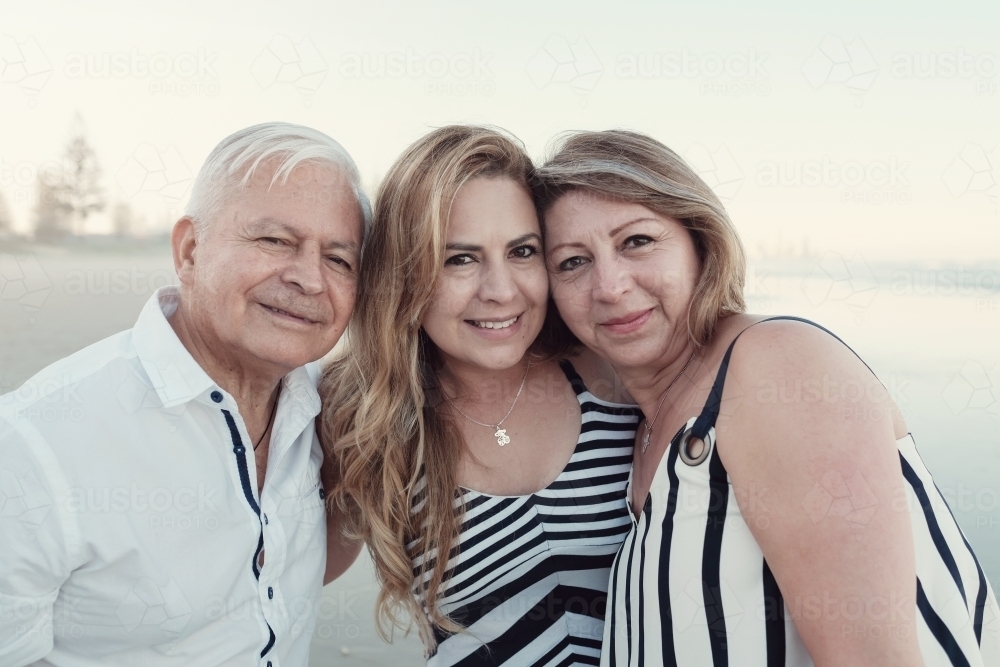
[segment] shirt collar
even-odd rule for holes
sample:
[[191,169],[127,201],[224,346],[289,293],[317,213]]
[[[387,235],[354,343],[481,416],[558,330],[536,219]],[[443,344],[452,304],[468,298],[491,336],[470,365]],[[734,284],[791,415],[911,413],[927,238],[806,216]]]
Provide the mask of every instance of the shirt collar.
[[201,396],[217,385],[194,359],[175,333],[167,318],[175,312],[179,303],[180,295],[178,286],[165,286],[156,290],[142,310],[132,332],[133,345],[151,383],[155,389],[164,407],[169,408],[183,404]]
[[[180,292],[178,286],[166,286],[156,290],[144,307],[132,331],[133,346],[164,408],[171,408],[204,397],[218,386],[186,349],[167,319],[176,311],[180,300]],[[293,370],[285,376],[283,389],[309,420],[320,412],[321,402],[316,388],[320,368],[314,363]]]
[[297,408],[302,411],[302,418],[310,420],[320,413],[321,406],[321,400],[316,388],[319,380],[320,368],[318,362],[314,362],[295,369],[284,377],[282,392],[287,394]]

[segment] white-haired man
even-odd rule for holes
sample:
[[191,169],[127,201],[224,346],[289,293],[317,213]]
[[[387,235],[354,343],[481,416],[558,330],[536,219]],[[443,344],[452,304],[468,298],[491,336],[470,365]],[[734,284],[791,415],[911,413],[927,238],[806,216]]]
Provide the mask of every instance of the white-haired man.
[[0,665],[144,666],[255,665],[270,667],[306,665],[322,584],[349,567],[361,546],[341,542],[335,516],[328,531],[319,472],[322,455],[313,424],[320,407],[313,362],[331,350],[346,327],[354,305],[357,265],[370,212],[354,163],[338,143],[315,129],[271,122],[236,132],[216,146],[196,178],[187,214],[174,226],[171,249],[180,285],[156,291],[132,328],[51,365],[29,382],[36,390],[16,392],[0,399],[0,617]]

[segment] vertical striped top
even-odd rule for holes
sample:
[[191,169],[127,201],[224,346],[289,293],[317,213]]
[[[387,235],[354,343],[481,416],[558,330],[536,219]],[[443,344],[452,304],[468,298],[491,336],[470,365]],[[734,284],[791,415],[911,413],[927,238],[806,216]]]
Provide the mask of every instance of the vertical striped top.
[[[639,518],[632,517],[631,529],[613,564],[602,665],[612,667],[651,665],[769,667],[805,667],[813,664],[792,620],[824,612],[824,600],[785,601],[737,503],[727,473],[714,446],[715,429],[732,343],[727,351],[704,410],[677,432],[660,462]],[[916,554],[916,611],[918,641],[926,666],[1000,666],[1000,608],[979,563],[917,452],[910,433],[897,441],[901,474],[904,478]],[[861,522],[874,508],[875,498],[863,478],[840,479],[835,475],[818,486],[809,502],[819,521],[828,515]],[[855,607],[841,605],[834,610],[844,616],[844,633],[869,633]],[[692,436],[702,438],[708,447],[701,462],[684,455],[682,442]]]
[[[520,496],[495,496],[463,488],[456,496],[456,510],[464,504],[465,512],[457,544],[449,561],[449,574],[439,592],[440,609],[467,630],[450,636],[435,627],[438,647],[427,663],[432,667],[499,665],[507,667],[598,665],[611,563],[631,525],[626,491],[639,408],[607,402],[592,396],[568,360],[559,364],[576,393],[581,409],[581,428],[577,445],[566,467],[550,485],[536,493]],[[414,561],[416,577],[420,561]],[[415,512],[421,501],[419,492]]]

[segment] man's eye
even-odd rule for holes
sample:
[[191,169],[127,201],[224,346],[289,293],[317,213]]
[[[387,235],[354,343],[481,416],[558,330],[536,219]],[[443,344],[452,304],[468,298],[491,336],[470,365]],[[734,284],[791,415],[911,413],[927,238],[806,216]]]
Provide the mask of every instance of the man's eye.
[[558,265],[558,271],[569,271],[577,268],[585,262],[584,258],[578,256],[574,256],[562,261]]
[[459,254],[461,255],[456,255],[449,258],[445,261],[445,265],[456,266],[463,266],[476,261],[472,255],[466,254]]
[[280,246],[287,245],[285,241],[281,239],[273,237],[265,237],[260,239],[261,242],[268,245],[276,246]]
[[538,249],[531,245],[525,245],[514,248],[510,253],[514,257],[524,259],[530,258],[538,253]]
[[345,268],[348,270],[352,270],[352,266],[348,261],[341,257],[337,256],[331,256],[327,259],[335,264],[336,264]]

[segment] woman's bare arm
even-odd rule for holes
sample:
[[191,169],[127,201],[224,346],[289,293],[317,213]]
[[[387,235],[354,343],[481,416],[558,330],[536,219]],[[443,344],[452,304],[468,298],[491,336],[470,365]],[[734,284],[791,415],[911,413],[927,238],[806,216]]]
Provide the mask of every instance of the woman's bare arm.
[[[356,560],[363,546],[363,541],[349,539],[344,533],[344,526],[347,518],[331,496],[339,481],[337,466],[332,464],[331,460],[325,460],[320,471],[322,485],[327,493],[326,505],[327,525],[327,558],[324,579],[324,586],[343,574]],[[328,448],[324,446],[324,452],[329,452]],[[318,422],[316,427],[320,432],[320,426]]]
[[878,667],[923,665],[916,637],[916,578],[913,539],[896,441],[906,430],[888,393],[860,360],[836,339],[810,325],[793,322],[768,322],[747,330],[734,349],[717,428],[720,456],[730,478],[737,503],[774,576],[797,629],[817,667],[848,665]]
[[327,558],[324,579],[324,586],[340,576],[354,563],[362,549],[363,542],[359,540],[351,540],[342,534],[343,514],[335,507],[332,512],[328,505],[327,510]]

